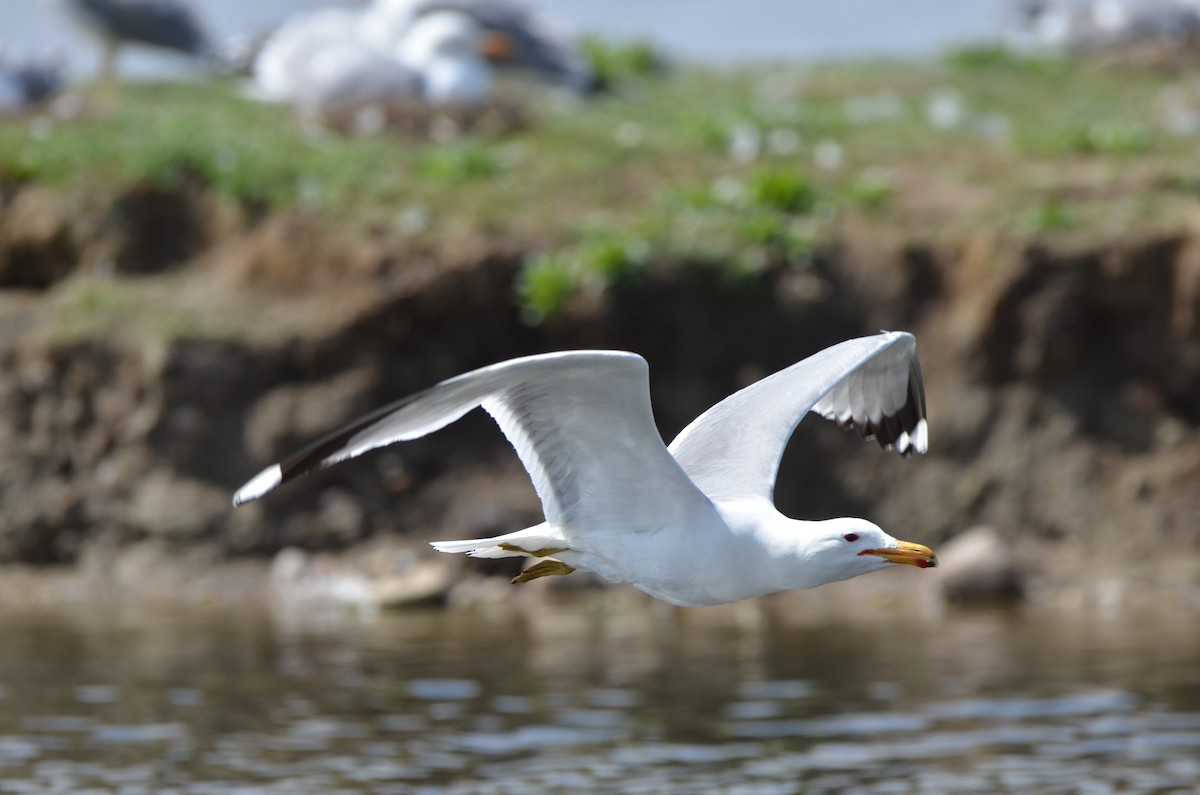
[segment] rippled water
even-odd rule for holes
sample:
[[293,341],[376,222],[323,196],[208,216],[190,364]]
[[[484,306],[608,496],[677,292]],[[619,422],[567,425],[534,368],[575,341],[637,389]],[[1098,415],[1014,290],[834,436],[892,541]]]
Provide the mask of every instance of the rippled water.
[[262,615],[176,612],[151,616],[0,616],[0,793],[144,793],[537,793],[566,792],[787,794],[792,793],[1192,793],[1200,791],[1200,630],[1190,616],[1136,616],[1102,621],[1094,617],[972,613],[921,621],[895,616],[790,625],[702,611],[510,607],[483,613],[405,612],[368,621],[298,622]]

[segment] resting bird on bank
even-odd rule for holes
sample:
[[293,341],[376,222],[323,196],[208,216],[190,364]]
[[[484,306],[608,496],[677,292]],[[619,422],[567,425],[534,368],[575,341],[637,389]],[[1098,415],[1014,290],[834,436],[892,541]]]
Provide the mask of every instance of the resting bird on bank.
[[1076,0],[1072,3],[1061,0],[1022,0],[1019,9],[1025,25],[1035,44],[1074,53],[1088,53],[1143,44],[1152,44],[1170,48],[1195,47],[1200,36],[1200,4],[1193,0]]
[[493,69],[517,68],[585,94],[596,88],[594,72],[582,56],[520,6],[506,0],[374,0],[358,9],[335,7],[294,15],[266,38],[253,60],[254,85],[249,95],[262,100],[292,103],[305,109],[425,99],[432,104],[476,105],[489,98]]
[[420,103],[430,106],[477,107],[489,100],[492,84],[492,71],[480,51],[487,36],[471,16],[449,11],[428,14],[404,28],[389,52],[364,45],[357,32],[358,22],[351,12],[338,9],[311,15],[280,31],[259,54],[255,64],[255,85],[249,95],[256,99],[291,103],[305,118],[318,120],[330,115],[376,105]]
[[178,52],[211,62],[219,61],[217,49],[188,7],[180,0],[50,0],[71,20],[100,41],[103,51],[99,76],[101,81],[110,82],[115,79],[117,58],[123,45],[139,45]]
[[636,354],[613,351],[572,351],[519,358],[466,373],[363,417],[255,476],[234,495],[234,506],[259,498],[282,483],[386,445],[427,435],[480,406],[493,416],[518,453],[542,501],[546,522],[490,539],[433,542],[440,551],[490,558],[523,556],[541,559],[516,581],[588,569],[614,582],[628,583],[661,600],[680,606],[714,605],[785,590],[815,587],[900,564],[936,567],[936,556],[925,546],[897,540],[870,522],[852,517],[809,522],[785,517],[773,505],[774,480],[785,447],[796,426],[810,410],[904,455],[926,452],[927,438],[923,386],[912,335],[896,331],[837,344],[740,391],[713,406],[664,447],[651,412],[647,362]]

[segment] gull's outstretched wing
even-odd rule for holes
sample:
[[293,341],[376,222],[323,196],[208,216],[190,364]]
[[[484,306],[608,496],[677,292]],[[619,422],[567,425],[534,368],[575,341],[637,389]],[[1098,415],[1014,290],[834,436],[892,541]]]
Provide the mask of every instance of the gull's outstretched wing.
[[745,388],[710,408],[682,431],[668,449],[700,489],[713,499],[772,498],[779,463],[794,429],[810,410],[836,421],[842,427],[857,427],[862,435],[904,455],[927,452],[927,432],[923,384],[912,335],[902,332],[889,332],[839,343]]
[[617,531],[651,531],[713,508],[669,454],[654,423],[650,402],[647,362],[636,354],[612,351],[577,351],[530,356],[493,365],[447,380],[427,390],[366,415],[257,475],[235,494],[234,505],[246,503],[299,476],[392,443],[418,438],[441,428],[480,405],[492,415],[514,447],[532,479],[548,521],[563,528],[584,522],[588,529],[605,527]]

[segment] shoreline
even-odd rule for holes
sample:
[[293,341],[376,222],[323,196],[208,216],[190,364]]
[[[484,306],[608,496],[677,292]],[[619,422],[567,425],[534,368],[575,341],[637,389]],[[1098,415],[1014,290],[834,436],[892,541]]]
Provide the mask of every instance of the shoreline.
[[151,542],[93,552],[75,567],[0,566],[0,613],[89,611],[236,610],[313,614],[332,620],[420,610],[504,612],[552,609],[660,611],[735,616],[785,616],[794,621],[811,621],[837,616],[860,619],[875,612],[906,615],[932,622],[949,613],[1080,614],[1118,616],[1146,611],[1178,611],[1200,607],[1200,584],[1185,564],[1147,561],[1127,569],[1103,565],[1065,566],[1062,552],[1044,548],[1041,567],[1026,573],[1024,597],[959,601],[946,594],[946,577],[955,571],[888,571],[811,590],[787,592],[710,608],[677,608],[655,600],[629,586],[611,585],[588,573],[573,574],[571,583],[545,580],[521,585],[510,584],[511,574],[486,574],[484,566],[417,551],[407,538],[378,539],[342,552],[309,554],[290,548],[269,559],[220,560],[204,550],[173,551]]

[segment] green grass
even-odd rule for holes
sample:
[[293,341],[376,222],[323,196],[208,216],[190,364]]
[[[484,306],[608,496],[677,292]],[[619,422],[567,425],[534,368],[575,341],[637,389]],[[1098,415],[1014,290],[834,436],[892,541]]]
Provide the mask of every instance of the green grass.
[[503,169],[503,164],[494,152],[486,147],[476,144],[449,146],[424,153],[419,163],[420,174],[428,179],[455,183],[468,183],[487,179],[500,173]]
[[801,174],[791,169],[777,168],[756,173],[751,179],[748,186],[748,197],[751,203],[757,206],[786,213],[809,213],[816,207],[819,195],[817,189]]
[[892,185],[884,178],[877,174],[869,172],[847,182],[843,187],[841,194],[842,200],[852,207],[867,211],[879,211],[885,208],[889,202],[893,200],[895,191]]
[[1029,74],[1049,74],[1068,71],[1070,67],[1069,63],[1061,58],[1046,55],[1023,53],[1001,43],[983,43],[954,48],[945,53],[943,60],[944,64],[953,69],[965,72],[1023,72]]
[[[606,69],[615,92],[586,103],[533,105],[530,129],[497,137],[469,136],[447,145],[402,138],[353,139],[306,134],[285,109],[241,101],[229,84],[124,86],[115,108],[52,125],[0,120],[0,185],[35,182],[86,195],[103,207],[137,186],[205,185],[221,202],[265,211],[303,205],[324,222],[364,236],[395,227],[400,214],[416,210],[429,219],[418,240],[424,251],[456,246],[470,236],[499,236],[529,255],[515,293],[534,322],[561,312],[580,290],[601,290],[660,266],[697,265],[723,267],[740,277],[771,265],[805,265],[820,242],[836,237],[841,219],[857,216],[919,236],[910,219],[920,218],[930,236],[993,228],[1012,235],[1078,234],[1192,207],[1200,178],[1200,149],[1192,139],[1169,135],[1158,121],[1162,90],[1185,79],[1147,71],[1101,68],[1025,57],[995,46],[959,50],[932,64],[864,62],[808,67],[766,67],[719,73],[689,66],[661,75],[649,50],[592,43],[588,53]],[[926,118],[931,97],[951,91],[962,100],[958,126],[939,130]],[[111,299],[96,295],[68,308],[84,318],[106,313]],[[815,156],[835,144],[842,157],[834,163]],[[1091,193],[1085,208],[1066,198],[1077,190]],[[945,207],[933,226],[923,207]],[[392,241],[401,260],[406,242]]]
[[1029,227],[1033,233],[1045,233],[1070,229],[1075,227],[1078,222],[1075,215],[1068,206],[1058,199],[1052,199],[1030,209],[1028,223]]

